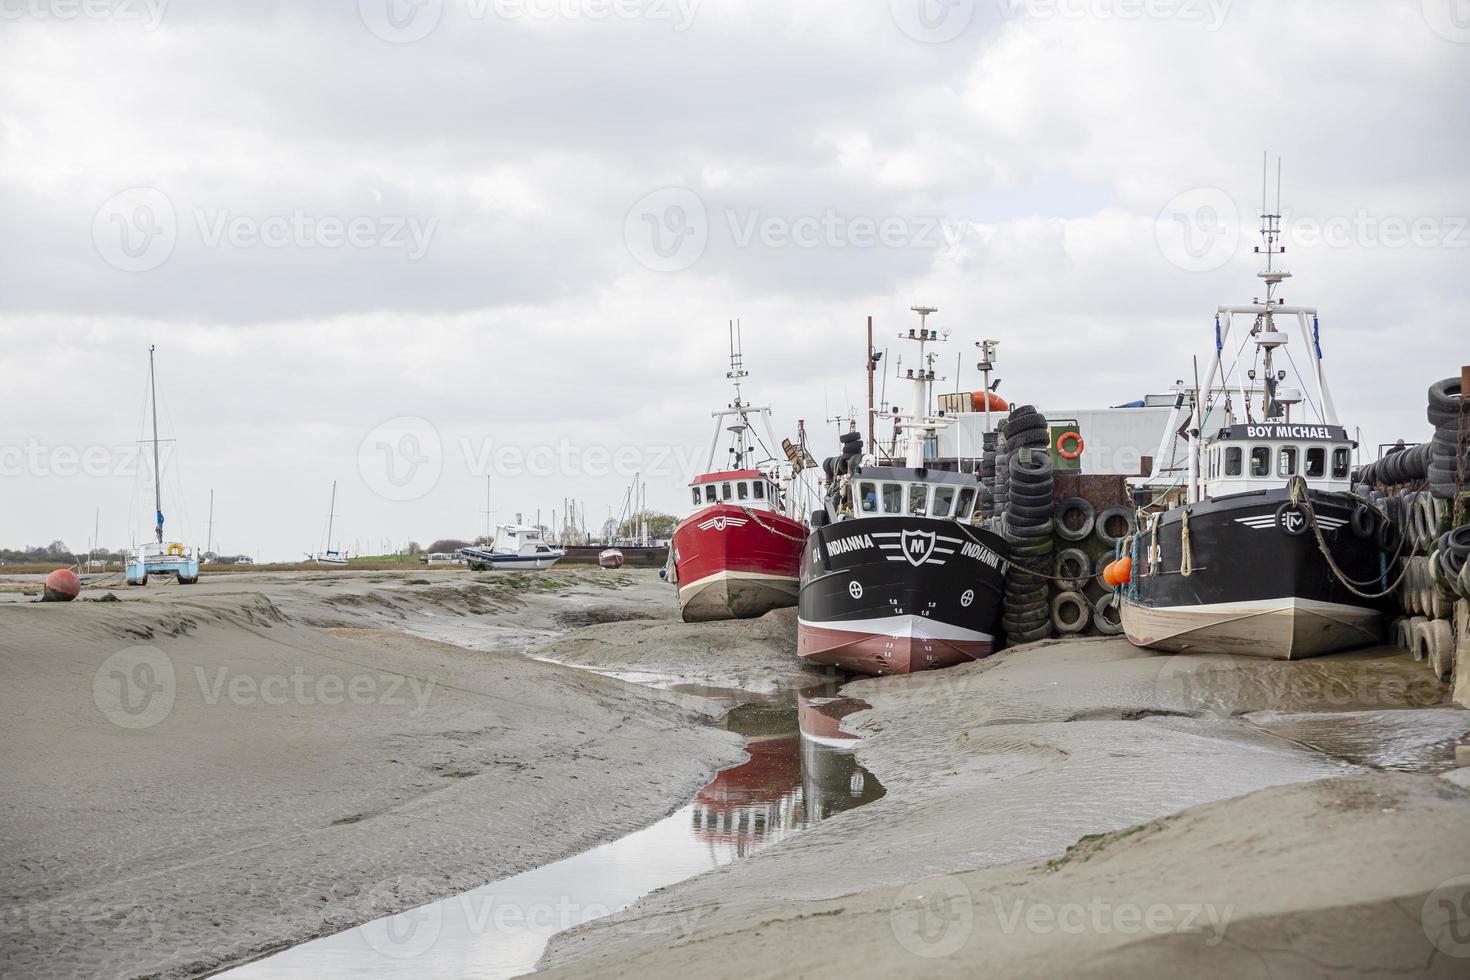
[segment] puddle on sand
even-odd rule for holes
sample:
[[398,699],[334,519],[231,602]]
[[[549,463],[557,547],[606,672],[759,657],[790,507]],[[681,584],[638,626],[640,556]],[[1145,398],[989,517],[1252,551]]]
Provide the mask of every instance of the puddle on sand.
[[1470,733],[1470,713],[1458,708],[1420,708],[1422,709],[1307,713],[1256,712],[1246,715],[1244,719],[1265,731],[1317,751],[1358,764],[1385,770],[1435,774],[1454,768],[1455,747]]
[[310,977],[414,978],[444,976],[495,980],[531,972],[554,934],[623,909],[648,893],[734,861],[799,832],[832,815],[880,798],[885,790],[852,756],[855,738],[839,730],[840,718],[866,705],[836,696],[832,689],[787,696],[780,701],[739,704],[727,714],[724,726],[747,737],[748,762],[719,772],[687,806],[651,826],[578,855],[411,910],[297,946],[220,974],[238,980]]

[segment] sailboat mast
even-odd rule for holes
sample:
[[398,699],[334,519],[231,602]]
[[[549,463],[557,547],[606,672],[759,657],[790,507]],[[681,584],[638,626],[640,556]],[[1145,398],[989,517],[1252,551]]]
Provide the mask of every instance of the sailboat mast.
[[329,522],[326,546],[328,552],[330,553],[332,549],[332,537],[335,506],[335,493],[337,485],[337,481],[333,480],[329,509]]
[[156,525],[155,531],[157,543],[161,544],[163,540],[163,527],[164,523],[161,507],[161,488],[156,389],[154,363],[155,345],[149,345],[149,375],[152,416],[153,449],[155,476],[155,503]]

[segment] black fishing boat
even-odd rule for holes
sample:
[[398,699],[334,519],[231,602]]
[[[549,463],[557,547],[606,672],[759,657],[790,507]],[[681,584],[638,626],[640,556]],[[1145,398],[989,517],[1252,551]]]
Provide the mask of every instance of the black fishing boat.
[[[925,414],[933,373],[924,346],[939,339],[936,332],[923,325],[907,337],[920,343],[920,368],[906,377],[914,382],[915,414],[899,418],[907,444],[905,465],[882,465],[862,451],[861,437],[854,431],[843,436],[844,454],[826,461],[828,492],[824,508],[813,515],[813,529],[803,552],[800,577],[798,655],[815,663],[866,674],[904,673],[946,667],[987,656],[997,648],[1008,551],[1003,538],[971,523],[977,507],[979,483],[975,475],[926,467],[923,452],[929,433],[950,420]],[[933,309],[917,308],[922,322]]]
[[[1218,307],[1215,346],[1208,375],[1189,411],[1190,468],[1183,501],[1162,513],[1145,513],[1127,551],[1132,573],[1122,589],[1121,620],[1127,636],[1134,644],[1172,652],[1224,653],[1294,660],[1379,642],[1383,593],[1391,580],[1392,528],[1374,506],[1350,492],[1353,442],[1339,420],[1325,376],[1317,310],[1285,304],[1275,293],[1290,273],[1274,266],[1280,247],[1279,214],[1262,214],[1265,294],[1248,304]],[[1279,362],[1297,363],[1284,349],[1294,342],[1308,367],[1291,385]],[[1246,316],[1251,324],[1227,368],[1233,318]],[[1293,420],[1293,411],[1316,419]]]

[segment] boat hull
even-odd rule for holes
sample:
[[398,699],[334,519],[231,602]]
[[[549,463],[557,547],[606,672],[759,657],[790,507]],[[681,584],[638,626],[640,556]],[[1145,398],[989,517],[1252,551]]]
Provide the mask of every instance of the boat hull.
[[987,657],[997,649],[1008,551],[1002,538],[983,529],[946,520],[914,517],[882,517],[838,522],[815,531],[803,555],[798,622],[798,655],[814,663],[863,674],[898,674],[949,667]]
[[797,521],[770,511],[757,511],[729,504],[715,504],[698,511],[675,528],[672,540],[675,570],[682,618],[686,622],[749,618],[796,604],[802,548],[809,530]]
[[[1133,644],[1166,652],[1213,653],[1287,660],[1302,659],[1378,643],[1381,639],[1383,603],[1358,597],[1335,577],[1308,526],[1299,534],[1286,533],[1290,515],[1276,516],[1288,498],[1285,489],[1232,496],[1189,506],[1192,575],[1182,576],[1182,508],[1166,513],[1158,528],[1159,563],[1150,575],[1145,550],[1153,535],[1141,534],[1136,595],[1126,593],[1120,609],[1124,631]],[[1353,502],[1314,493],[1311,500],[1331,556],[1347,577],[1364,585],[1358,591],[1379,592],[1383,572],[1375,533],[1357,534],[1352,527]]]
[[622,567],[625,563],[625,557],[621,551],[613,550],[609,550],[603,552],[598,555],[598,563],[600,567],[611,569],[617,569]]

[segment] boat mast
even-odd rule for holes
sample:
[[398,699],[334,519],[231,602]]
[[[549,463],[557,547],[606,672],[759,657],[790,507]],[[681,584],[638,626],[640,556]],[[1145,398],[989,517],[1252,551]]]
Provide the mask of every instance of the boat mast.
[[748,424],[745,417],[745,407],[741,390],[742,380],[748,376],[748,372],[743,368],[743,347],[741,343],[739,321],[732,319],[729,323],[730,357],[730,369],[727,373],[727,378],[731,380],[735,389],[735,397],[731,407],[736,415],[736,423],[728,428],[734,435],[733,469],[742,469],[748,452],[747,433]]
[[1271,212],[1268,205],[1268,157],[1263,154],[1263,189],[1261,234],[1264,244],[1257,249],[1265,254],[1265,268],[1257,274],[1265,282],[1266,291],[1257,340],[1263,354],[1262,419],[1268,421],[1282,415],[1282,407],[1277,400],[1278,379],[1273,364],[1273,355],[1275,348],[1285,343],[1285,337],[1276,331],[1274,324],[1275,291],[1283,280],[1290,277],[1291,273],[1274,267],[1274,256],[1284,252],[1284,246],[1279,245],[1280,229],[1281,162],[1278,157],[1278,177],[1276,213]]
[[[948,421],[929,417],[931,386],[936,377],[932,367],[934,355],[926,352],[927,342],[940,340],[937,332],[927,327],[927,316],[938,311],[935,307],[915,306],[910,309],[920,315],[921,325],[917,332],[911,329],[905,339],[916,340],[919,345],[919,367],[917,372],[910,368],[906,379],[913,381],[914,414],[902,418],[906,443],[905,467],[917,469],[924,467],[924,448],[928,428]],[[949,330],[945,329],[944,333],[947,340]]]
[[332,486],[329,508],[329,523],[327,536],[326,549],[328,554],[332,554],[332,539],[335,503],[335,493],[338,481],[334,480]]
[[155,345],[149,345],[149,377],[152,417],[153,449],[155,476],[155,504],[156,524],[155,533],[157,543],[162,544],[164,519],[161,509],[161,488],[156,389],[154,362]]

